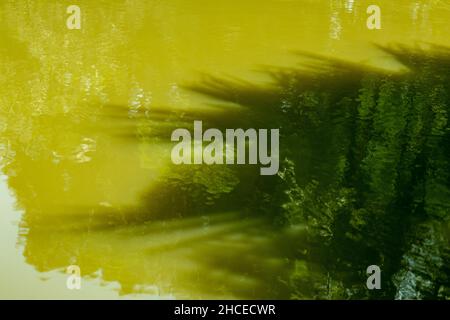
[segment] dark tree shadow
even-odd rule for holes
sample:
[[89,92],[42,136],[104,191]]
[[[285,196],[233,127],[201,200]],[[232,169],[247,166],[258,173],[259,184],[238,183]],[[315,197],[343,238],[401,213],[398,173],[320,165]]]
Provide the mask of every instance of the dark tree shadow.
[[[267,68],[266,72],[273,79],[272,84],[263,86],[243,81],[208,77],[202,82],[186,86],[190,90],[207,96],[226,105],[232,103],[246,107],[246,113],[241,116],[240,123],[248,127],[281,128],[281,156],[284,160],[279,177],[263,177],[255,180],[253,188],[244,196],[253,199],[249,206],[256,212],[264,212],[278,221],[289,224],[305,223],[311,226],[313,243],[321,243],[308,257],[309,261],[326,267],[327,279],[319,284],[318,297],[428,298],[445,297],[441,292],[448,292],[449,274],[443,266],[448,264],[448,233],[443,225],[448,222],[450,207],[449,143],[450,133],[448,118],[450,102],[450,51],[447,47],[433,46],[426,50],[397,46],[380,48],[403,65],[403,70],[395,72],[313,54],[299,53],[307,61],[299,68]],[[379,264],[384,272],[383,291],[368,292],[365,287],[366,267],[372,264]],[[301,287],[305,285],[305,274],[299,272],[293,274],[293,287],[297,297],[308,296]],[[432,246],[426,244],[435,241]]]

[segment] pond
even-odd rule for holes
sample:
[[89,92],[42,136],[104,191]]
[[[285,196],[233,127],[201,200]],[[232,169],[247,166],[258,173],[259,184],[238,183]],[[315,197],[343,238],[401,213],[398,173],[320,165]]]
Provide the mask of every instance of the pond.
[[[273,73],[301,69],[313,73],[323,66],[312,63],[310,54],[394,72],[405,70],[405,66],[381,47],[398,44],[407,46],[450,45],[447,23],[450,19],[450,7],[447,1],[375,0],[381,9],[381,30],[367,29],[367,7],[364,1],[336,0],[248,0],[244,1],[166,0],[73,1],[80,9],[81,29],[67,29],[66,4],[53,0],[31,1],[3,1],[0,5],[0,155],[1,180],[0,187],[0,298],[27,298],[282,299],[295,297],[290,286],[293,270],[315,274],[323,274],[323,265],[315,261],[302,263],[301,256],[316,249],[306,235],[307,226],[300,223],[289,225],[274,223],[272,218],[245,202],[254,196],[259,177],[259,166],[173,166],[170,155],[173,145],[169,135],[177,128],[191,128],[195,120],[202,120],[205,128],[269,128],[278,116],[259,111],[282,102],[285,87],[274,81]],[[83,287],[79,290],[67,290],[65,269],[71,265],[80,266]],[[316,298],[316,289],[310,289],[302,298]],[[249,110],[248,105],[259,105],[259,110]]]

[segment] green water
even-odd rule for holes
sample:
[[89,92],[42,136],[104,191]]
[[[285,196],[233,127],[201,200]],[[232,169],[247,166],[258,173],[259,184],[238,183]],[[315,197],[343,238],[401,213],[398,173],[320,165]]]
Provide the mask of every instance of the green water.
[[[435,45],[450,46],[447,24],[450,17],[450,6],[444,1],[378,1],[382,11],[382,30],[367,30],[367,3],[363,1],[202,1],[77,1],[82,15],[81,30],[66,29],[66,6],[58,1],[3,1],[0,5],[0,161],[3,174],[0,192],[1,237],[0,298],[178,298],[199,299],[363,297],[353,286],[365,286],[365,265],[384,262],[372,248],[354,246],[360,236],[376,242],[375,231],[346,211],[352,218],[324,220],[309,213],[335,212],[338,201],[352,198],[345,190],[357,189],[358,210],[379,209],[383,218],[391,204],[388,196],[408,185],[408,179],[392,182],[388,164],[370,179],[386,177],[386,184],[372,184],[360,177],[361,172],[348,167],[348,158],[358,169],[363,155],[348,156],[346,152],[370,142],[375,155],[364,160],[370,170],[385,159],[380,146],[385,146],[389,155],[405,154],[395,149],[396,133],[375,140],[361,138],[362,125],[357,133],[347,128],[355,123],[324,103],[349,96],[353,105],[360,90],[369,90],[358,82],[368,74],[383,82],[381,74],[373,75],[372,67],[397,72],[409,69],[398,56],[379,47],[395,44],[423,48],[424,61],[430,57]],[[177,127],[191,127],[194,120],[203,120],[206,126],[221,128],[254,127],[281,127],[283,163],[280,171],[285,177],[261,179],[255,166],[210,166],[178,167],[172,166],[170,133]],[[409,252],[407,235],[393,245],[405,245],[404,251],[385,254],[390,274],[397,274],[402,257]],[[83,277],[82,290],[67,290],[65,267],[79,264]],[[431,71],[445,75],[448,60],[438,55]],[[448,208],[443,205],[444,211],[432,225],[448,226]],[[295,104],[320,111],[305,119]],[[448,184],[445,180],[435,199],[446,200]],[[406,113],[391,116],[380,112],[379,121],[402,119]],[[446,163],[447,150],[428,156]],[[446,116],[443,124],[425,133],[447,132]],[[317,242],[314,228],[318,223],[326,229]],[[395,127],[386,125],[369,134],[374,137]],[[441,96],[448,93],[443,77],[439,83]],[[355,248],[356,262],[348,258],[348,248]],[[313,78],[323,70],[330,80]],[[361,233],[355,233],[344,221],[349,221]],[[348,231],[354,243],[340,237]],[[342,286],[349,288],[354,296],[343,294]],[[391,283],[388,296],[393,297],[396,289]],[[359,142],[350,141],[349,135],[363,139]],[[345,175],[346,186],[338,185]],[[310,53],[328,58],[311,58]],[[445,172],[446,165],[435,165]]]

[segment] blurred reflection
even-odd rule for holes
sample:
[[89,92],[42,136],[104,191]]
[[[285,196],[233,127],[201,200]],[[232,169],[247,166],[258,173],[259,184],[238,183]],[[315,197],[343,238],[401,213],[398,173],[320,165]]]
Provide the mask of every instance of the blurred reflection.
[[[104,2],[78,1],[85,21],[81,30],[70,31],[65,28],[65,6],[58,1],[5,1],[0,4],[0,151],[0,166],[23,214],[21,224],[26,262],[41,272],[64,268],[71,264],[79,264],[83,274],[120,283],[120,294],[143,293],[164,297],[189,298],[288,298],[287,277],[292,267],[290,242],[295,239],[308,245],[302,230],[280,230],[256,213],[240,212],[239,207],[249,195],[255,175],[251,168],[174,168],[170,162],[170,134],[174,128],[190,126],[194,119],[203,119],[207,125],[218,127],[236,127],[261,123],[260,112],[243,107],[249,101],[233,101],[234,91],[217,90],[225,97],[208,98],[208,92],[186,90],[191,84],[228,74],[245,79],[251,83],[267,85],[268,77],[253,70],[269,65],[290,67],[298,61],[295,51],[330,53],[335,56],[396,69],[396,63],[374,47],[372,43],[428,41],[448,45],[448,35],[442,32],[442,26],[450,17],[449,7],[442,1],[381,1],[386,29],[374,34],[365,29],[365,9],[359,1],[247,1],[243,3],[224,1],[150,1],[136,0]],[[269,108],[274,102],[266,90],[255,90],[247,98]],[[226,178],[234,182],[229,185],[221,184]],[[219,104],[216,100],[227,100],[228,104]]]

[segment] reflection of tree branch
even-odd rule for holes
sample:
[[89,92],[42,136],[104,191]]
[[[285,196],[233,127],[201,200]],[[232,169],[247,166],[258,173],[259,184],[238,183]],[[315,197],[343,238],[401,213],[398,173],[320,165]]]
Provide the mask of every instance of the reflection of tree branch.
[[[338,290],[356,286],[354,274],[374,261],[382,262],[385,274],[391,276],[402,270],[401,260],[406,248],[414,242],[425,243],[417,223],[421,221],[435,222],[448,219],[450,177],[447,172],[450,168],[448,143],[450,139],[448,127],[449,102],[448,77],[450,73],[450,48],[432,45],[426,50],[401,46],[379,48],[404,66],[405,70],[395,72],[308,53],[298,53],[305,61],[300,68],[266,68],[273,81],[270,86],[260,86],[234,80],[212,78],[188,88],[226,103],[237,103],[246,107],[254,118],[248,118],[250,123],[282,128],[284,147],[281,151],[295,179],[292,183],[281,180],[269,184],[262,182],[257,187],[260,210],[288,222],[309,223],[315,238],[322,239],[321,250],[328,252],[320,263],[342,284],[333,287],[333,292],[339,296],[349,294]],[[427,261],[414,271],[433,285],[417,287],[417,295],[436,297],[436,291],[439,286],[444,270],[432,261],[449,258],[445,254],[443,242],[436,242],[431,251],[423,246],[423,254],[414,254],[413,259]],[[396,291],[409,286],[403,282],[400,286],[389,281],[382,296],[393,297]],[[298,291],[305,285],[303,271],[299,270],[298,277],[294,275]],[[368,294],[364,287],[349,295],[364,298]],[[435,228],[433,232],[444,238],[444,228]],[[313,181],[318,181],[313,192],[307,192]],[[430,273],[422,274],[423,265],[430,266]],[[328,237],[332,241],[322,241]]]

